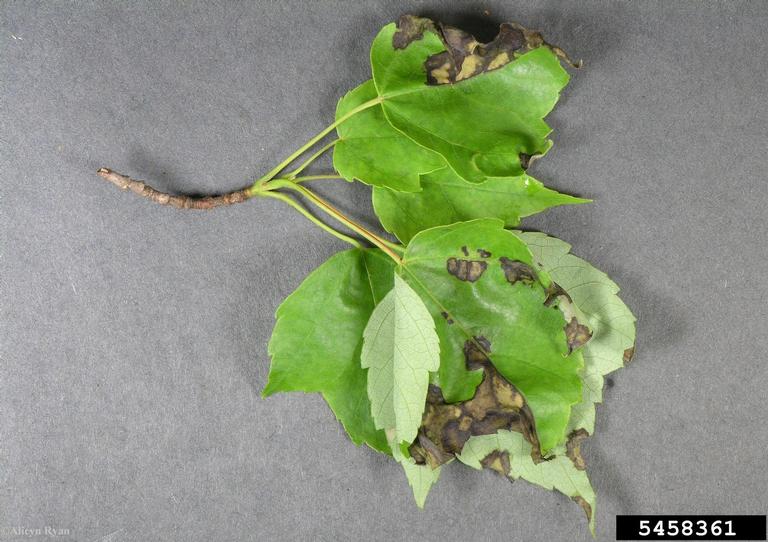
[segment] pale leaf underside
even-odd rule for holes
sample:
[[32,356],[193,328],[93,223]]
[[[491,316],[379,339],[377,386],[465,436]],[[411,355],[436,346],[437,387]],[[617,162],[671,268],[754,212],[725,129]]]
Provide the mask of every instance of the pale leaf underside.
[[393,429],[398,442],[411,443],[416,437],[425,403],[430,372],[437,371],[440,363],[439,344],[432,317],[418,295],[405,281],[395,274],[393,288],[375,308],[363,333],[362,367],[367,369],[367,387],[376,428],[388,430]]
[[521,478],[547,489],[555,489],[577,501],[583,508],[589,520],[590,528],[594,532],[596,497],[585,470],[577,468],[572,459],[563,454],[535,464],[531,456],[531,446],[520,433],[500,430],[497,434],[473,437],[465,444],[464,449],[458,458],[461,462],[476,469],[481,469],[484,461],[495,452],[500,452],[508,455],[497,457],[503,463],[507,476],[513,479]]

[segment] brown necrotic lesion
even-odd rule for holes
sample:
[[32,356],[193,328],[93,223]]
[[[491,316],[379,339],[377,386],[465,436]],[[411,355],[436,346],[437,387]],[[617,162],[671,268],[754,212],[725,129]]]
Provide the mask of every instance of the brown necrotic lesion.
[[438,33],[446,47],[446,51],[431,56],[425,62],[428,84],[437,85],[455,83],[504,66],[515,59],[515,53],[526,45],[523,32],[509,23],[503,23],[495,39],[487,43],[482,43],[478,41],[470,34],[460,29],[444,25],[438,25]]
[[492,452],[480,461],[483,468],[489,469],[494,471],[501,475],[505,476],[509,475],[510,469],[511,467],[509,453],[505,451],[497,451]]
[[395,49],[404,49],[414,41],[422,39],[425,32],[432,32],[440,38],[446,50],[428,57],[424,64],[428,85],[452,84],[505,66],[526,51],[546,46],[559,58],[574,67],[580,67],[582,63],[572,61],[562,49],[545,41],[541,34],[516,23],[504,23],[500,25],[498,35],[491,41],[483,44],[470,34],[460,29],[424,18],[411,15],[402,15],[397,22],[397,30],[392,37],[392,44]]
[[575,502],[582,508],[586,515],[588,520],[591,520],[592,516],[592,508],[590,504],[583,498],[579,496],[575,496],[571,498]]
[[446,321],[449,325],[452,325],[454,322],[450,315],[447,311],[443,311],[442,310],[441,315]]
[[572,462],[577,470],[586,470],[586,464],[581,454],[580,445],[585,439],[589,437],[589,433],[584,427],[571,432],[566,443],[566,455]]
[[624,352],[623,357],[623,361],[625,364],[630,362],[634,356],[635,350],[635,346],[631,346],[633,347],[627,348]]
[[570,296],[560,285],[553,281],[549,285],[545,290],[546,298],[545,297],[544,305],[548,307],[552,306],[557,307],[556,303],[561,298],[567,302],[572,304],[572,300]]
[[479,260],[460,259],[452,257],[447,260],[446,265],[447,271],[452,275],[462,281],[475,282],[480,278],[487,268],[487,262]]
[[[464,349],[465,364],[468,370],[483,370],[483,379],[470,400],[453,403],[446,403],[439,386],[429,385],[425,409],[417,439],[410,447],[410,454],[418,464],[425,464],[434,469],[460,455],[467,441],[474,436],[494,434],[501,430],[519,432],[531,445],[531,457],[535,464],[554,459],[542,455],[536,431],[533,415],[521,392],[497,371],[490,360],[491,344],[484,336],[477,336],[465,342]],[[581,454],[580,445],[590,435],[584,428],[572,431],[567,437],[565,454],[578,470],[586,470],[586,464]],[[508,451],[498,450],[492,452],[481,460],[481,466],[506,477],[510,476],[510,457]],[[574,501],[578,503],[590,518],[592,511],[590,505],[581,497],[573,497]]]
[[520,281],[527,285],[531,285],[538,279],[535,271],[530,265],[518,260],[512,260],[506,257],[501,257],[499,261],[507,281],[511,284],[514,284]]
[[[500,430],[518,431],[532,444],[535,460],[541,460],[540,450],[532,414],[521,393],[495,369],[488,358],[490,343],[483,337],[475,337],[465,343],[464,353],[466,365],[469,370],[483,370],[484,376],[473,397],[466,401],[455,403],[446,402],[439,387],[433,385],[429,388],[426,405],[418,438],[410,449],[412,457],[420,464],[427,464],[434,468],[452,459],[461,452],[468,439],[473,436],[494,434]],[[489,469],[504,465],[503,457],[489,459]]]
[[393,36],[392,42],[394,49],[404,49],[414,41],[422,39],[425,31],[430,31],[437,32],[434,22],[430,19],[409,15],[402,15],[398,20],[396,25],[397,29]]
[[577,317],[572,317],[569,322],[565,325],[564,329],[568,346],[568,353],[571,353],[587,343],[592,338],[592,333],[589,327],[578,322]]

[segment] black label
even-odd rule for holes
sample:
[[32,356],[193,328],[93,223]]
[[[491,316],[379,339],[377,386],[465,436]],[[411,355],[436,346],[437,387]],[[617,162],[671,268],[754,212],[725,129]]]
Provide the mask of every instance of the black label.
[[616,520],[616,540],[766,540],[766,515],[687,515],[683,516],[663,515],[617,515]]

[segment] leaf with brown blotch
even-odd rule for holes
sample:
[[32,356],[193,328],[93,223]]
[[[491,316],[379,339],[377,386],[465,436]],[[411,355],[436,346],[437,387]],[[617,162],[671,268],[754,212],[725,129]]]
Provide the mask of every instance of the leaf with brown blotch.
[[[594,432],[596,403],[602,402],[604,376],[622,367],[634,353],[635,335],[635,318],[627,306],[618,296],[619,288],[609,277],[584,260],[569,253],[571,246],[561,240],[536,232],[517,232],[518,236],[525,242],[536,260],[568,297],[574,308],[580,312],[579,322],[587,326],[592,336],[581,349],[585,364],[583,375],[583,400],[573,407],[568,431],[584,428],[590,434]],[[580,328],[573,330],[572,336],[585,335]]]
[[[521,32],[510,25],[503,26],[497,39],[488,44],[481,44],[465,33],[446,27],[441,31],[434,25],[402,18],[397,25],[387,25],[375,39],[371,51],[372,73],[383,111],[392,126],[423,147],[441,155],[455,173],[466,181],[478,183],[494,178],[520,176],[524,171],[521,156],[543,155],[552,144],[548,137],[551,130],[542,119],[552,110],[569,78],[556,56],[546,46],[522,52]],[[409,40],[401,39],[405,27]]]
[[577,463],[565,455],[558,455],[542,461],[534,461],[531,445],[520,433],[503,430],[493,435],[477,436],[469,439],[461,453],[457,457],[461,462],[476,469],[488,468],[504,474],[514,480],[521,478],[529,482],[551,490],[556,490],[566,495],[580,505],[588,519],[590,530],[595,534],[596,496],[581,462]]

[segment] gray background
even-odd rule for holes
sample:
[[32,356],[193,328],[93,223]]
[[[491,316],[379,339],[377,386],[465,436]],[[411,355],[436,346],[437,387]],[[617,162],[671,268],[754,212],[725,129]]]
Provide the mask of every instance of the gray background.
[[[585,61],[550,118],[556,146],[532,173],[555,188],[596,199],[594,205],[556,209],[525,223],[561,237],[622,285],[624,298],[639,318],[638,354],[630,367],[614,375],[598,413],[597,435],[583,446],[599,499],[598,539],[613,540],[615,513],[765,513],[768,501],[766,373],[768,148],[768,6],[764,3],[360,2],[41,3],[4,1],[0,6],[0,178],[2,182],[2,365],[0,385],[0,537],[11,538],[14,527],[70,529],[70,538],[81,541],[303,539],[590,540],[580,509],[561,495],[461,468],[447,468],[423,512],[416,509],[399,466],[368,450],[353,447],[319,396],[296,394],[260,399],[269,364],[266,348],[276,306],[311,270],[344,246],[277,201],[259,200],[203,214],[162,208],[116,190],[93,174],[102,164],[181,193],[215,193],[244,186],[330,122],[337,98],[368,76],[367,47],[379,27],[406,11],[431,15],[491,37],[500,20],[520,20]],[[329,183],[318,189],[374,227],[366,187]]]

